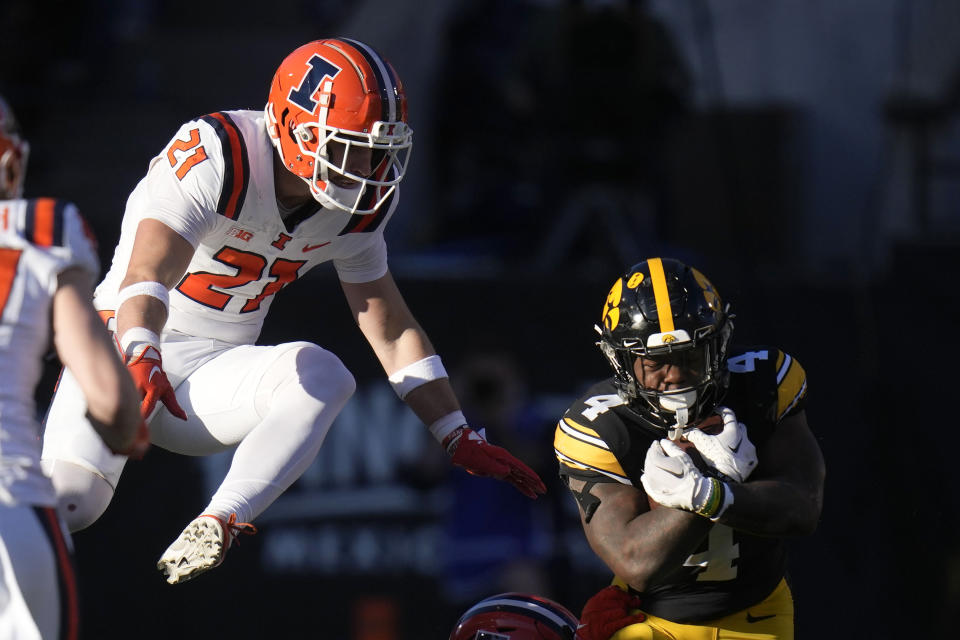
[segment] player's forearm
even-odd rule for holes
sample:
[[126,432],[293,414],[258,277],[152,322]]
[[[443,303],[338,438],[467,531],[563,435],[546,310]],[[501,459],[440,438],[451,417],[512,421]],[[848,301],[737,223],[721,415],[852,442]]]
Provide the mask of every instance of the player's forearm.
[[159,336],[167,319],[167,306],[159,300],[150,296],[142,295],[125,300],[116,311],[117,327],[117,334],[120,338],[130,329],[134,327],[141,327],[153,332]]
[[88,416],[93,426],[108,445],[115,450],[124,450],[132,443],[139,425],[139,396],[117,353],[116,348],[100,320],[89,303],[89,298],[82,297],[68,286],[62,286],[55,297],[53,318],[55,343],[60,360],[72,372],[87,400]]
[[[127,451],[134,442],[140,422],[139,396],[125,370],[117,371],[112,367],[100,367],[95,379],[89,382],[96,390],[86,394],[88,401],[87,417],[91,424],[107,445],[114,451]],[[114,351],[109,355],[113,360],[117,359]]]
[[161,222],[148,218],[140,222],[131,256],[123,279],[118,290],[117,327],[118,336],[122,337],[126,331],[133,327],[142,327],[159,335],[167,319],[168,292],[182,277],[193,255],[193,246],[178,234]]
[[597,483],[588,488],[575,479],[570,479],[570,487],[578,501],[585,533],[592,548],[615,574],[639,591],[645,591],[679,566],[700,544],[712,525],[710,521],[692,513],[665,507],[649,508],[646,494],[631,487],[614,483]]
[[808,490],[794,483],[777,480],[758,480],[747,482],[741,485],[729,484],[728,488],[734,492],[734,502],[719,520],[723,524],[755,535],[770,536],[797,536],[808,535],[814,532],[819,521],[821,506],[820,501],[815,491]]
[[412,390],[404,399],[411,409],[425,425],[430,425],[441,418],[453,412],[460,410],[460,405],[447,378],[440,378],[426,383]]
[[668,574],[676,570],[697,547],[712,526],[711,522],[697,515],[676,509],[658,508],[639,516],[628,525],[618,551],[614,556],[618,565],[616,574],[637,590],[642,592],[657,584]]

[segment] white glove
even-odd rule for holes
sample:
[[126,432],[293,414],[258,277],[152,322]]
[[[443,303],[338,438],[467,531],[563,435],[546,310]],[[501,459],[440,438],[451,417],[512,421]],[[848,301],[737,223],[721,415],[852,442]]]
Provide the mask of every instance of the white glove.
[[652,442],[647,452],[641,482],[649,498],[664,506],[685,510],[714,519],[718,518],[732,502],[732,493],[720,480],[705,476],[696,466],[683,449],[668,439]]
[[737,483],[743,483],[755,468],[758,462],[755,445],[748,438],[745,425],[738,421],[733,411],[725,407],[720,407],[719,412],[724,424],[722,431],[715,435],[710,435],[698,429],[692,429],[685,433],[685,438],[694,445],[707,464],[721,474],[725,478]]

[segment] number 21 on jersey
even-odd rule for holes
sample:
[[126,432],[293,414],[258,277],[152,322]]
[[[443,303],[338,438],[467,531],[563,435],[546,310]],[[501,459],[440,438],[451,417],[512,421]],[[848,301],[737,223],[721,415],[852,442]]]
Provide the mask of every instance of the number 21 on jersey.
[[200,143],[200,135],[198,127],[190,130],[188,140],[175,139],[168,148],[166,156],[178,179],[182,180],[190,170],[194,166],[207,159],[206,151]]

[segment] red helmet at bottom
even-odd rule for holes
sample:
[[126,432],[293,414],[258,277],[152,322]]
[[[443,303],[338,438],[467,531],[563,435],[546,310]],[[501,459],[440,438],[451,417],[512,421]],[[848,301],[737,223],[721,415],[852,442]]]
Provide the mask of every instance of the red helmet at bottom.
[[461,616],[448,640],[575,640],[578,618],[564,607],[547,598],[515,592],[510,592],[491,596],[480,601],[471,607]]

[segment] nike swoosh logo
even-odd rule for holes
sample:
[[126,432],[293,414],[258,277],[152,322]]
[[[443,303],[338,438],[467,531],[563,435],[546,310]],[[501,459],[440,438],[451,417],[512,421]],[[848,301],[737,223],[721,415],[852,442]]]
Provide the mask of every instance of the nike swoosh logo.
[[749,611],[746,618],[748,623],[754,623],[775,617],[776,614],[763,615],[759,616],[753,616]]
[[729,447],[730,451],[735,454],[738,452],[743,440],[742,437],[736,444],[734,447]]
[[658,465],[658,469],[659,468],[674,476],[675,477],[679,478],[683,478],[684,477],[684,473],[683,472],[679,472],[679,473],[667,468]]
[[158,366],[154,366],[151,370],[148,376],[148,382],[152,382],[152,380],[153,376],[157,373],[162,373],[162,369]]
[[303,247],[302,252],[306,253],[327,245],[333,241],[329,241],[320,244],[314,245],[307,244]]

